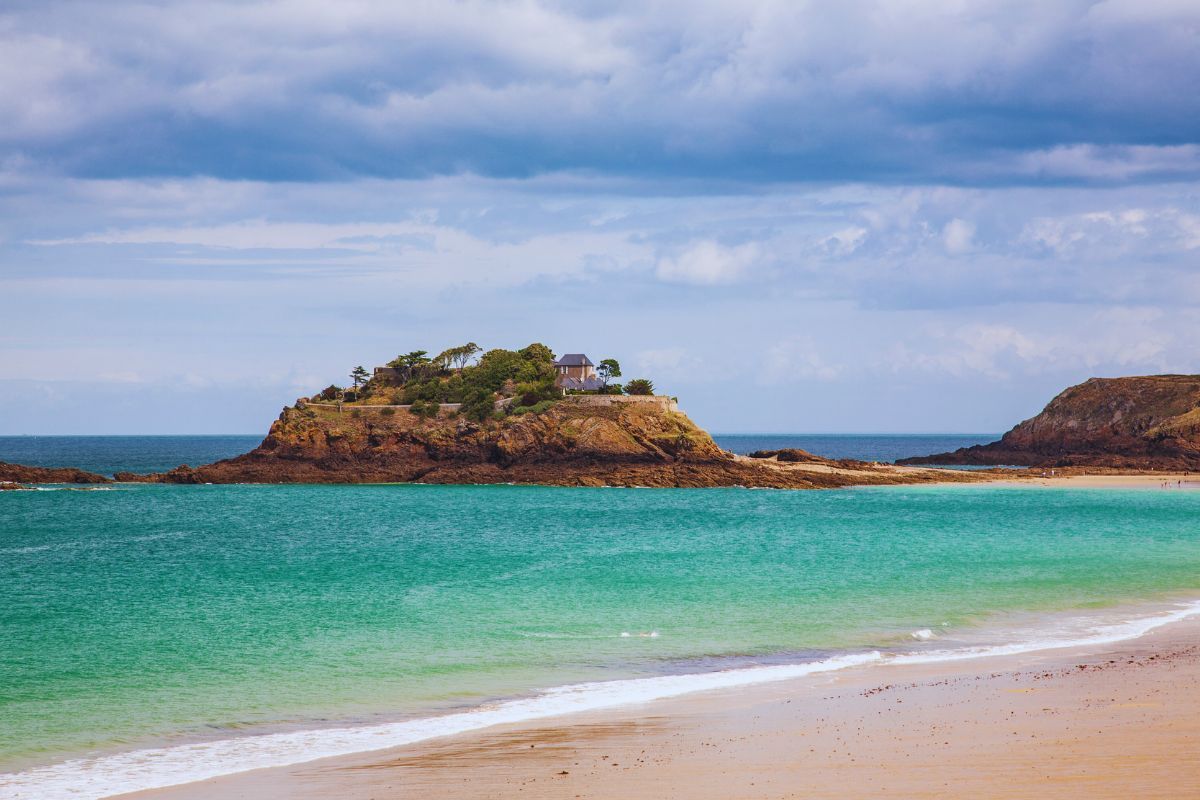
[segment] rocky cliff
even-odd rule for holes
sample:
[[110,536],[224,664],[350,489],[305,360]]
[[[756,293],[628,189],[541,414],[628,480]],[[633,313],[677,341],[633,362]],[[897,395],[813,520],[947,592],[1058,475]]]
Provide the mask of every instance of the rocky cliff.
[[[183,467],[157,476],[116,475],[119,480],[183,483],[357,483],[380,482],[465,483],[531,483],[553,485],[700,487],[737,485],[780,488],[813,488],[859,484],[908,483],[947,479],[946,473],[863,464],[849,465],[815,457],[782,464],[778,459],[752,459],[725,452],[684,414],[650,403],[593,404],[566,399],[543,411],[479,423],[444,414],[432,419],[415,416],[403,410],[346,406],[342,411],[312,405],[286,408],[259,447],[245,455],[197,468]],[[970,480],[970,476],[950,475],[950,480]]]
[[903,461],[907,464],[936,464],[1015,465],[1057,467],[1079,466],[1130,469],[1200,469],[1200,375],[1160,375],[1109,379],[1094,378],[1066,390],[1053,399],[1040,414],[1017,425],[997,442]]

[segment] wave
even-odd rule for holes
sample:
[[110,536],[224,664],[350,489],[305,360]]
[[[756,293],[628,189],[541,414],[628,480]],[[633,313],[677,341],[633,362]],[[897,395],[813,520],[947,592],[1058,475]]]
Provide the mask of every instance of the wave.
[[803,663],[735,668],[721,671],[575,684],[551,689],[534,696],[485,705],[469,711],[383,724],[258,735],[148,749],[70,761],[0,776],[0,798],[11,800],[97,800],[119,794],[198,781],[248,770],[286,766],[329,757],[385,749],[498,725],[648,702],[696,692],[774,682],[870,664],[893,665],[953,661],[1071,647],[1107,644],[1136,638],[1158,628],[1200,613],[1200,600],[1163,613],[1090,628],[1074,636],[1037,638],[1015,643],[887,654],[877,651],[849,654]]
[[31,490],[42,492],[56,492],[60,491],[81,492],[93,492],[124,491],[116,487],[75,486],[31,486]]
[[1053,636],[997,645],[987,645],[960,647],[947,650],[932,650],[892,655],[888,663],[899,664],[932,663],[965,660],[993,656],[1010,655],[1081,646],[1092,646],[1110,644],[1137,638],[1165,625],[1200,614],[1200,599],[1161,614],[1108,624],[1094,625],[1080,633],[1064,636]]

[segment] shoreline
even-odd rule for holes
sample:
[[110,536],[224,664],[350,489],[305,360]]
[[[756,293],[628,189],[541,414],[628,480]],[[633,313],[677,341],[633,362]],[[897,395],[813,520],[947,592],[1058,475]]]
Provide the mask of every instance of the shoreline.
[[[827,486],[793,487],[737,485],[715,486],[600,485],[584,484],[578,485],[517,482],[494,482],[450,484],[419,481],[380,481],[345,483],[313,482],[245,482],[222,484],[164,484],[171,485],[295,486],[511,486],[553,488],[706,489],[776,489],[783,490],[842,489],[872,487],[959,486],[1017,486],[1057,488],[1166,489],[1200,490],[1200,472],[1173,471],[1089,471],[1078,467],[1057,471],[1063,474],[1047,475],[1045,471],[1032,468],[1021,471],[992,472],[995,468],[964,470],[949,467],[915,466],[862,462],[879,472],[901,478],[894,482],[868,481]],[[779,465],[785,472],[852,476],[858,474],[853,470],[820,464]],[[82,483],[4,480],[0,484],[6,489],[63,488],[93,488],[92,484]],[[111,479],[107,484],[109,488],[130,486],[163,485],[152,481]],[[929,479],[930,473],[938,473],[946,480]],[[738,461],[753,463],[754,459],[738,455]]]
[[[340,764],[497,734],[502,731],[571,725],[578,718],[670,713],[672,706],[717,695],[752,698],[777,686],[837,683],[858,675],[864,680],[887,680],[899,672],[955,673],[987,662],[1053,659],[1058,654],[1125,646],[1169,629],[1194,628],[1200,643],[1200,600],[1189,594],[1093,610],[1076,609],[1032,616],[1046,623],[1033,629],[1035,636],[1015,641],[1003,626],[976,628],[948,640],[944,648],[926,644],[849,652],[810,662],[742,666],[718,671],[687,673],[560,686],[529,696],[489,703],[459,712],[349,728],[325,727],[273,734],[269,733],[113,754],[93,760],[60,763],[0,777],[0,797],[145,797],[150,798],[203,797],[187,792],[216,783],[237,782],[264,775],[281,776],[302,773],[324,764]],[[1028,634],[1027,619],[1018,619],[1016,630]],[[928,631],[915,631],[914,642],[926,638]],[[25,776],[20,785],[1,779]]]
[[209,797],[319,800],[406,797],[480,798],[512,795],[539,797],[869,797],[897,789],[909,796],[1077,796],[1082,787],[1092,797],[1177,796],[1180,760],[1200,767],[1200,692],[1200,617],[1190,616],[1127,640],[952,661],[867,664],[750,686],[722,688],[646,703],[498,726],[404,746],[219,777],[200,782],[120,795],[125,800],[196,800]]
[[1138,489],[1193,490],[1200,489],[1200,474],[1185,472],[1163,472],[1155,473],[1069,474],[1050,477],[1034,476],[1018,481],[995,481],[1001,485],[1017,485],[1053,488]]
[[[1200,473],[1172,471],[1168,472],[1083,472],[1070,471],[1065,474],[1044,475],[1030,468],[1025,475],[1017,473],[1002,474],[979,470],[970,472],[980,477],[974,482],[951,481],[933,482],[923,485],[944,487],[949,486],[974,487],[978,486],[1074,489],[1111,489],[1115,490],[1136,489],[1142,490],[1163,489],[1195,490],[1200,489]],[[919,469],[943,469],[947,472],[958,472],[951,468],[938,468],[923,467]],[[895,484],[911,487],[919,484]]]

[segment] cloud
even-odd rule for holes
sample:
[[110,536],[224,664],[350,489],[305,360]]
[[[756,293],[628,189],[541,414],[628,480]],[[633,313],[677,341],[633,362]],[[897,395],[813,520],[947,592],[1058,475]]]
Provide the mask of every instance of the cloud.
[[942,238],[946,252],[952,255],[959,255],[969,252],[973,247],[973,241],[976,230],[975,225],[965,220],[954,218],[943,227]]
[[[0,11],[0,312],[0,380],[33,380],[85,429],[97,386],[136,431],[159,389],[219,420],[228,386],[258,404],[223,429],[256,430],[264,410],[345,376],[350,365],[469,338],[503,347],[542,339],[556,347],[614,355],[674,393],[729,431],[748,423],[727,400],[746,385],[804,383],[805,392],[762,393],[755,426],[859,426],[878,396],[901,397],[873,427],[986,429],[976,408],[1011,423],[1003,396],[1040,403],[1049,389],[1091,374],[1196,369],[1200,295],[1200,62],[1194,46],[1200,7],[1184,0],[978,0],[966,4],[923,0],[723,0],[604,3],[260,0],[203,2],[10,0]],[[13,431],[54,428],[54,409],[29,408],[15,388],[5,418]]]
[[1089,258],[1108,261],[1115,259],[1160,259],[1174,255],[1181,256],[1200,247],[1200,214],[1170,206],[1155,208],[1121,207],[1054,216],[1040,216],[1028,221],[1021,231],[1019,240],[1063,258]]
[[9,4],[0,23],[0,157],[20,155],[55,173],[116,177],[208,175],[234,179],[305,180],[474,174],[522,178],[567,172],[721,184],[843,180],[993,184],[1120,183],[1198,176],[1199,65],[1189,33],[1200,20],[1200,9],[1189,3],[981,2],[949,5],[931,0],[778,3],[772,0],[606,4],[605,8],[543,2],[387,3],[359,0],[323,6],[302,0],[150,4],[119,0],[101,5],[56,0]]
[[1195,184],[1113,188],[975,188],[860,185],[780,187],[769,192],[674,195],[614,195],[597,179],[506,181],[472,178],[279,184],[215,179],[38,181],[14,176],[12,192],[0,191],[0,281],[65,278],[160,280],[325,280],[377,276],[417,292],[443,291],[472,282],[492,286],[592,286],[599,280],[641,302],[652,302],[647,277],[667,291],[680,286],[723,287],[707,294],[713,302],[772,295],[845,301],[872,308],[958,308],[1026,302],[1139,303],[1178,307],[1200,301],[1200,281],[1192,259],[1200,243],[1200,203]]
[[836,255],[848,255],[854,252],[864,241],[868,234],[867,228],[859,226],[851,226],[837,231],[819,241],[829,252]]
[[805,335],[793,335],[768,347],[765,353],[759,381],[768,385],[775,384],[793,383],[799,381],[833,381],[843,373],[843,368],[835,363],[830,363],[813,337]]
[[683,381],[714,380],[719,379],[719,370],[715,370],[701,358],[682,347],[675,346],[641,350],[634,354],[631,364],[633,369],[626,369],[626,377],[651,376],[660,383],[668,381]]
[[1072,144],[1021,153],[1010,160],[999,160],[990,168],[995,178],[1002,178],[1006,172],[1012,180],[1046,180],[1122,182],[1126,181],[1170,178],[1174,176],[1193,176],[1200,173],[1200,146],[1191,143],[1179,145],[1120,145]]
[[619,232],[606,232],[589,226],[565,232],[528,230],[514,236],[486,236],[460,225],[437,224],[416,216],[402,221],[329,223],[271,221],[256,219],[219,224],[113,228],[100,232],[59,238],[26,240],[24,244],[47,250],[103,249],[137,253],[135,261],[200,267],[235,263],[252,269],[255,265],[288,271],[309,271],[325,268],[353,273],[386,272],[406,275],[410,286],[437,289],[469,281],[481,284],[512,285],[539,279],[561,279],[630,268],[650,261],[651,249]]
[[[1010,380],[1016,377],[1074,370],[1127,373],[1131,370],[1141,373],[1187,368],[1179,337],[1162,326],[1163,314],[1156,308],[1115,308],[1070,315],[1070,324],[1059,330],[1047,330],[1044,324],[1031,323],[1021,326],[1001,322],[969,323],[949,328],[931,326],[925,329],[923,342],[896,342],[887,349],[887,359],[878,363],[896,372],[914,371],[964,379],[979,376],[994,380]],[[1088,336],[1079,335],[1078,330],[1088,330]]]
[[713,241],[705,240],[691,245],[675,256],[661,257],[657,260],[656,271],[657,278],[666,282],[705,285],[729,284],[744,279],[760,255],[760,248],[755,244],[747,244],[734,247],[727,247]]

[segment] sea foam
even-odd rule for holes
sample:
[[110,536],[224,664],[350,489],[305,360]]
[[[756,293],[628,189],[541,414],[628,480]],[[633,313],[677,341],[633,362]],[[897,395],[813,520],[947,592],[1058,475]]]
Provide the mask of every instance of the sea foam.
[[392,723],[351,728],[320,729],[237,738],[150,749],[77,760],[0,776],[0,798],[28,800],[94,800],[117,794],[186,783],[254,769],[283,766],[329,757],[388,748],[501,724],[640,703],[694,692],[796,678],[876,661],[883,657],[876,651],[799,664],[758,667],[706,673],[575,684],[551,689],[536,696],[493,704],[469,711]]
[[347,728],[319,729],[242,737],[143,750],[75,760],[0,776],[0,797],[4,800],[97,800],[117,794],[187,783],[255,769],[285,766],[323,758],[384,749],[503,724],[528,721],[578,712],[608,709],[709,690],[724,689],[790,679],[869,664],[895,665],[962,660],[1080,646],[1101,645],[1136,638],[1160,627],[1200,613],[1200,600],[1166,612],[1093,627],[1069,636],[1049,636],[1005,644],[887,654],[877,651],[849,654],[806,663],[748,667],[713,672],[574,684],[550,689],[535,696],[486,705],[473,710],[391,723]]

